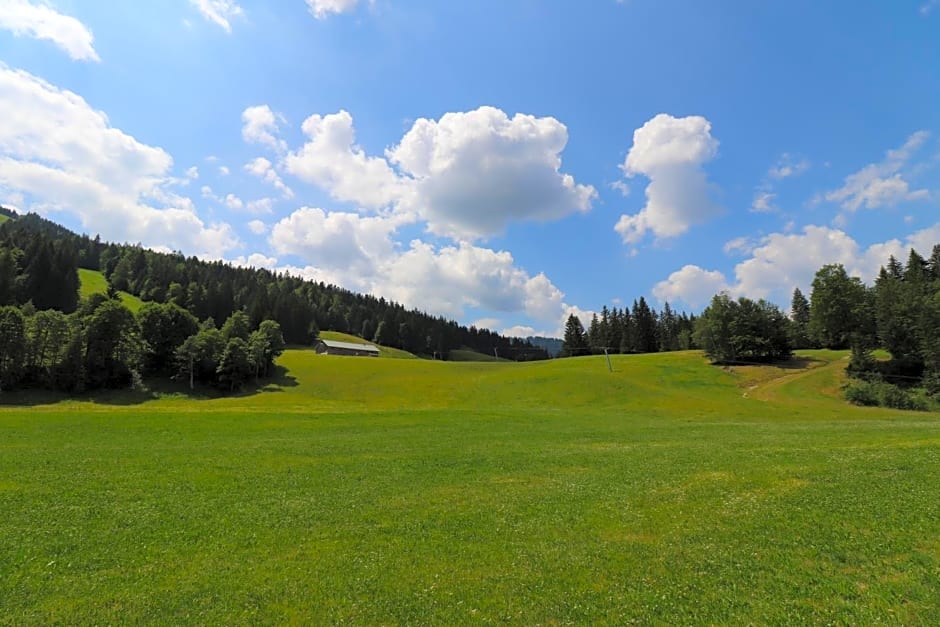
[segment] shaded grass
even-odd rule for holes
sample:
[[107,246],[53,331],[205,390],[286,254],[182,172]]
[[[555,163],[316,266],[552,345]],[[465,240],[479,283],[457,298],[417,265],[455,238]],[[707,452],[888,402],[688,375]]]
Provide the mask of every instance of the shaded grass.
[[[80,297],[85,298],[96,293],[107,294],[107,280],[101,272],[81,268],[78,270],[80,283]],[[143,305],[143,301],[138,297],[123,291],[118,292],[121,303],[131,311],[136,314]]]
[[520,364],[347,359],[291,349],[279,361],[295,381],[252,396],[201,400],[165,396],[131,410],[73,400],[0,414],[0,623],[471,623],[871,623],[934,624],[940,616],[937,580],[940,569],[940,415],[851,407],[827,392],[842,377],[840,355],[809,354],[824,364],[761,378],[758,397],[743,397],[739,373],[706,366],[700,353],[613,357],[614,373],[608,373],[603,356]]
[[458,362],[487,362],[510,361],[503,358],[498,358],[494,355],[485,354],[469,349],[455,349],[448,352],[448,360]]

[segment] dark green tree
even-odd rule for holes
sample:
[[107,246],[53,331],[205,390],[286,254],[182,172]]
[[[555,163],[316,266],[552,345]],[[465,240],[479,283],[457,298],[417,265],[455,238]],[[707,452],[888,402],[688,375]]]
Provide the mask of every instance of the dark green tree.
[[813,344],[810,338],[810,333],[809,328],[811,313],[810,305],[809,301],[798,287],[795,287],[791,298],[790,315],[790,335],[793,348],[798,349],[812,348]]
[[171,374],[175,368],[175,353],[187,338],[198,332],[198,321],[191,313],[175,304],[150,302],[143,305],[137,315],[142,338],[145,344],[144,365],[144,372],[150,374]]
[[238,390],[251,378],[253,369],[248,343],[239,337],[232,337],[226,344],[221,356],[217,370],[217,377],[219,386],[232,392]]
[[824,348],[843,349],[850,346],[853,334],[859,332],[861,311],[865,304],[865,285],[856,277],[849,277],[841,263],[822,266],[815,276],[810,301],[810,317],[809,328],[810,336]]
[[0,311],[0,391],[7,389],[16,385],[24,375],[23,365],[25,360],[26,346],[25,321],[20,310],[13,306],[1,306]]
[[583,355],[589,353],[589,348],[584,327],[578,316],[572,313],[569,316],[566,322],[561,357],[567,357]]

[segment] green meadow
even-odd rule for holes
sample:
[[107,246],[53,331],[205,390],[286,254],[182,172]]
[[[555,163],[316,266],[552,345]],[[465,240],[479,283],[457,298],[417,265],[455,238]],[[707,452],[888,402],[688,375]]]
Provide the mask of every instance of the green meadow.
[[[80,284],[80,298],[86,298],[94,293],[106,294],[108,287],[107,279],[101,272],[80,268],[78,269]],[[118,295],[122,304],[136,314],[144,303],[136,296],[119,290]]]
[[613,373],[602,356],[519,364],[331,357],[296,348],[283,354],[276,382],[228,399],[176,388],[104,394],[80,400],[7,394],[0,405],[0,624],[328,624],[697,624],[940,624],[940,415],[848,406],[840,397],[846,354],[809,351],[785,366],[722,370],[695,352],[612,357]]

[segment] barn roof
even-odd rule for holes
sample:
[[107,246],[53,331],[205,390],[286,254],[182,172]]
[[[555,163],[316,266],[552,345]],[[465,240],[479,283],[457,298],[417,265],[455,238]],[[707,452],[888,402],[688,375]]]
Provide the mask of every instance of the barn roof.
[[325,345],[330,348],[371,352],[380,353],[378,347],[369,344],[345,342],[330,340],[319,340]]

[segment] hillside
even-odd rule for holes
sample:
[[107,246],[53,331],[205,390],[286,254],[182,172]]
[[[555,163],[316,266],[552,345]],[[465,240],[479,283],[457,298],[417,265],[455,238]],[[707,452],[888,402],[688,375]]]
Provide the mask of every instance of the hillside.
[[[105,277],[99,272],[80,268],[78,272],[80,283],[80,295],[83,299],[95,293],[106,294],[108,285]],[[126,292],[120,291],[118,292],[121,303],[133,312],[137,313],[143,304],[142,300],[135,296]]]
[[[372,342],[353,335],[335,331],[321,331],[318,337],[321,339],[361,344],[369,344],[376,345]],[[414,354],[398,349],[381,345],[377,345],[380,350],[380,357],[394,359],[418,359]]]

